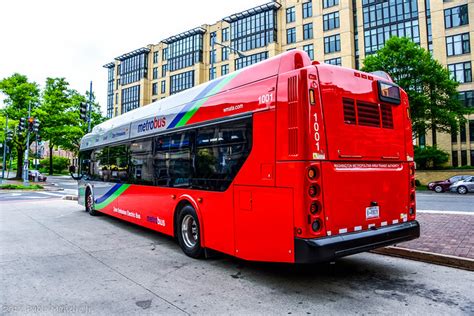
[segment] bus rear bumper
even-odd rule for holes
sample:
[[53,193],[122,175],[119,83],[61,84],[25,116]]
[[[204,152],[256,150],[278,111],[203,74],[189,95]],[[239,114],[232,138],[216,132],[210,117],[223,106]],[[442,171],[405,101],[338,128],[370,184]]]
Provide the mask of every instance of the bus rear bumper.
[[341,257],[366,251],[381,247],[395,244],[401,242],[418,238],[420,235],[420,225],[416,220],[408,222],[377,228],[377,229],[340,235],[315,239],[305,239],[295,238],[295,263],[309,263],[326,262]]

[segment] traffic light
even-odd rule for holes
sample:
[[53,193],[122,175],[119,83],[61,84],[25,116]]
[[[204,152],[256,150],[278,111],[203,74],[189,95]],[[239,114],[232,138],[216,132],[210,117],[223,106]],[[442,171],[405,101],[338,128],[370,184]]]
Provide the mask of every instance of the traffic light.
[[33,132],[38,133],[39,129],[40,122],[39,120],[35,118],[33,122]]
[[34,122],[34,118],[33,117],[29,117],[28,120],[28,129],[29,131],[33,131]]
[[6,134],[6,141],[9,142],[12,140],[13,136],[13,132],[12,130],[8,130]]
[[82,121],[87,122],[87,103],[81,102],[80,105],[80,116],[81,120],[84,120]]
[[22,117],[21,119],[20,117],[20,121],[18,126],[18,130],[19,132],[23,132],[25,128],[26,122],[26,118]]

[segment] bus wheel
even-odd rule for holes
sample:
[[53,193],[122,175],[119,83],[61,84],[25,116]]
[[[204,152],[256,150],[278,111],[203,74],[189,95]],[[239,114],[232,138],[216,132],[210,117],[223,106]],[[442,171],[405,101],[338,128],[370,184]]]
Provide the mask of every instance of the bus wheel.
[[89,189],[86,191],[85,204],[86,208],[84,209],[92,216],[96,216],[100,213],[98,211],[94,210],[93,205],[93,197],[91,192]]
[[182,208],[180,212],[178,217],[177,232],[177,236],[179,244],[185,254],[193,258],[198,258],[202,257],[203,253],[203,249],[201,246],[201,238],[199,222],[195,209],[189,205]]

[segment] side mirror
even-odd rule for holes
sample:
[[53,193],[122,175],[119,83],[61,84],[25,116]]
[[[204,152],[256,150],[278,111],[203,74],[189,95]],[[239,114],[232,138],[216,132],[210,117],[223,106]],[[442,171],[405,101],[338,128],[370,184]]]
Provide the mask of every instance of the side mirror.
[[69,172],[71,173],[75,173],[76,171],[76,166],[72,165],[70,166],[69,167]]

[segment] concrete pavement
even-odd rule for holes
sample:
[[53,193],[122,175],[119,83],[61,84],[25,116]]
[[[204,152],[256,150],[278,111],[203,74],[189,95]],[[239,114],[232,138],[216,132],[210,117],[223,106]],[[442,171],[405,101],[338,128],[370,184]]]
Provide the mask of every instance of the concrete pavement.
[[215,259],[195,260],[185,256],[173,239],[107,216],[91,217],[76,202],[60,200],[41,200],[13,203],[0,207],[0,314],[33,314],[36,310],[47,314],[86,313],[107,315],[118,314],[295,314],[301,315],[318,314],[469,314],[474,314],[474,301],[471,292],[474,276],[471,272],[413,261],[367,253],[352,256],[339,260],[334,264],[298,266],[247,262],[224,256]]

